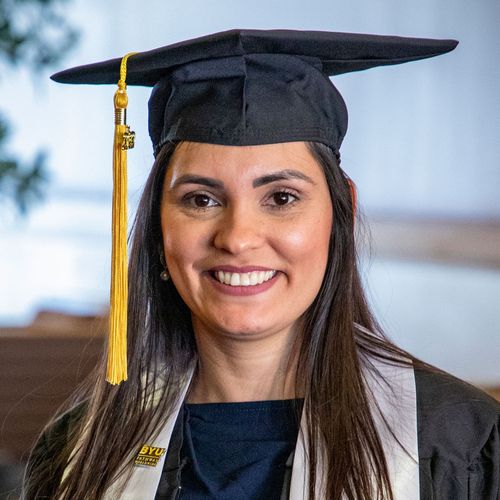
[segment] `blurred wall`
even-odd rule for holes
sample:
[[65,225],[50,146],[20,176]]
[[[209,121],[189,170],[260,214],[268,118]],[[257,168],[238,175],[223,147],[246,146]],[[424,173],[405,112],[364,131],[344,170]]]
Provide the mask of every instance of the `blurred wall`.
[[[90,0],[76,0],[67,14],[82,31],[80,47],[66,60],[68,66],[119,56],[130,51],[139,51],[232,27],[314,29],[460,39],[458,50],[442,57],[396,67],[375,69],[334,79],[346,101],[350,112],[350,127],[342,151],[342,165],[358,185],[360,203],[369,221],[403,218],[408,227],[420,220],[464,221],[471,226],[487,219],[497,231],[500,218],[499,192],[500,70],[498,63],[500,4],[497,0],[436,0],[339,1],[257,0],[250,2],[185,0],[180,2],[121,0],[120,4]],[[51,83],[45,73],[11,72],[0,81],[1,105],[17,128],[11,143],[12,150],[27,158],[42,146],[49,151],[53,177],[46,203],[34,210],[27,221],[10,214],[0,214],[0,325],[28,323],[39,307],[91,314],[105,312],[109,283],[112,103],[114,89],[64,86]],[[446,252],[440,262],[377,251],[376,245],[371,259],[366,259],[365,273],[372,300],[390,335],[419,356],[470,380],[491,385],[498,383],[500,265],[446,260]],[[138,136],[137,147],[129,156],[130,202],[135,205],[152,161],[147,130],[145,108],[149,92],[145,89],[131,89],[128,117]],[[379,248],[387,248],[386,238]]]

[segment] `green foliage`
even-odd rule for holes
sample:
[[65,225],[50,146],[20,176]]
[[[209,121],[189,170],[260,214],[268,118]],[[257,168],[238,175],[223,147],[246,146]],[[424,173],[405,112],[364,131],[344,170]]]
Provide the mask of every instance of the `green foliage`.
[[[47,169],[45,163],[47,155],[43,152],[38,152],[32,164],[33,165],[23,165],[19,162],[0,154],[0,206],[13,202],[21,214],[25,215],[30,205],[34,202],[42,198],[43,189],[48,179]],[[3,144],[8,134],[8,128],[4,120],[0,116],[0,146]]]
[[[58,9],[69,0],[0,0],[0,75],[6,76],[6,68],[28,67],[33,73],[57,64],[78,39],[77,32],[65,19]],[[12,203],[22,215],[26,214],[30,205],[43,197],[43,189],[47,183],[48,177],[45,152],[38,152],[31,165],[23,164],[17,159],[8,154],[6,146],[9,133],[9,123],[0,114],[0,207],[6,203]]]
[[19,65],[23,64],[35,70],[50,66],[60,61],[69,48],[74,45],[77,39],[77,32],[58,11],[59,6],[68,0],[0,0],[0,60],[10,65]]

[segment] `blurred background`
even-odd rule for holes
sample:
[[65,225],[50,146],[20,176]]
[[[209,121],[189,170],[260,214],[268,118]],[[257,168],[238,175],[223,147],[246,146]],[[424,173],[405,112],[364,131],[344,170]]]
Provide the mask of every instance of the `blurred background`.
[[[362,237],[363,272],[372,303],[389,337],[416,355],[495,394],[500,384],[500,64],[500,3],[496,0],[419,0],[352,0],[348,3],[334,0],[253,0],[249,2],[223,0],[170,2],[165,0],[105,2],[94,0],[0,0],[0,484],[0,498],[16,498],[2,492],[14,487],[30,447],[43,424],[95,364],[100,351],[108,298],[110,257],[112,107],[113,87],[62,86],[49,81],[49,74],[66,67],[102,60],[236,27],[266,29],[279,28],[326,30],[459,39],[456,51],[435,59],[337,77],[334,82],[345,98],[350,114],[349,130],[342,151],[342,165],[357,184],[360,205],[372,235],[371,247]],[[129,153],[129,186],[130,220],[153,159],[147,132],[146,107],[149,89],[129,88],[129,121],[137,134],[136,148]]]

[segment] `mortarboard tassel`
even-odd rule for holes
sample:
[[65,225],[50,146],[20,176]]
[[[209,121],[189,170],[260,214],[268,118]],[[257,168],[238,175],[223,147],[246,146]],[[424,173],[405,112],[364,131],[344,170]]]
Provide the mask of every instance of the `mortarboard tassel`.
[[118,82],[118,88],[114,95],[115,123],[113,154],[113,194],[112,217],[112,262],[110,296],[109,336],[106,380],[111,384],[115,385],[127,379],[127,319],[128,285],[127,227],[127,150],[134,147],[135,134],[126,123],[126,110],[128,103],[128,97],[126,91],[126,82],[127,60],[133,53],[129,53],[122,58],[120,68],[120,78]]

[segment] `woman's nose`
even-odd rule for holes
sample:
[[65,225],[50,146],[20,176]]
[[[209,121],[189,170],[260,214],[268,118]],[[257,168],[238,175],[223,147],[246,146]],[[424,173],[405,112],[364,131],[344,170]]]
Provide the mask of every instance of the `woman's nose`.
[[258,215],[253,213],[252,211],[241,206],[237,207],[227,208],[225,214],[218,222],[214,239],[214,246],[220,250],[224,250],[232,254],[240,254],[253,249],[259,248],[262,244],[264,240],[264,226]]

